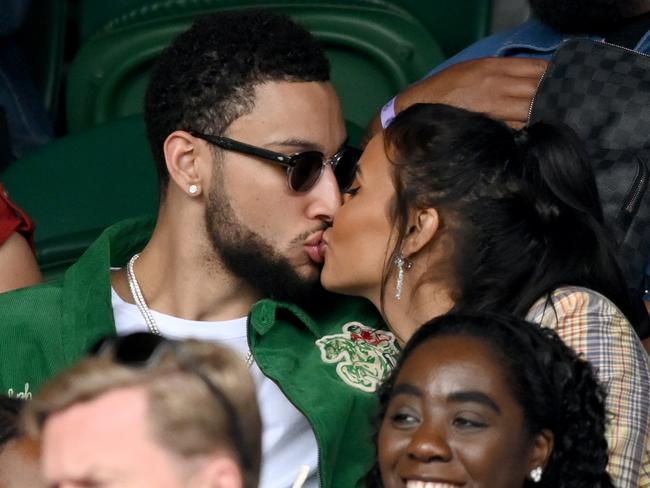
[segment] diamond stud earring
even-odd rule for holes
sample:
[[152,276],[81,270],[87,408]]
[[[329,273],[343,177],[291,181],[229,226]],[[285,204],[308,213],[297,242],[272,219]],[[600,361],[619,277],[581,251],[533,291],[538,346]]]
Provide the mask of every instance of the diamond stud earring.
[[542,467],[539,467],[539,466],[530,471],[530,476],[531,480],[536,483],[540,482],[542,477],[542,471],[543,473]]

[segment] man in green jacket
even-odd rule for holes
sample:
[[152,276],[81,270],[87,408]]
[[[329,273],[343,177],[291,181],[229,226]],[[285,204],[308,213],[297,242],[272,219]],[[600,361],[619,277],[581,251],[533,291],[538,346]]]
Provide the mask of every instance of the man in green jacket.
[[310,473],[306,486],[357,487],[373,458],[369,422],[375,407],[375,390],[395,362],[397,351],[393,335],[378,329],[382,324],[368,303],[323,294],[319,284],[322,237],[354,175],[358,153],[345,146],[346,134],[340,103],[329,80],[329,65],[314,37],[286,17],[260,11],[223,12],[198,21],[163,53],[153,72],[146,96],[145,115],[148,137],[160,177],[161,201],[157,221],[129,221],[109,228],[60,281],[0,296],[0,386],[5,394],[27,397],[46,379],[78,360],[97,339],[107,334],[147,331],[178,339],[189,337],[222,342],[242,353],[256,381],[264,426],[261,487],[290,487],[304,465]]

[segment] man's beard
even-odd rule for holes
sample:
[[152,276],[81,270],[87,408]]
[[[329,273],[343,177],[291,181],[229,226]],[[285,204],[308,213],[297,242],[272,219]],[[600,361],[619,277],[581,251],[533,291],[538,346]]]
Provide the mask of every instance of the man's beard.
[[534,14],[547,25],[562,33],[596,33],[610,28],[622,20],[640,14],[643,0],[528,0]]
[[[320,296],[325,292],[321,285],[318,274],[311,278],[302,277],[295,270],[288,259],[280,253],[258,233],[249,228],[237,218],[229,201],[217,184],[208,197],[205,218],[206,230],[213,249],[222,264],[234,275],[244,280],[266,297],[281,301],[298,304],[305,307],[318,301]],[[299,236],[293,241],[300,241],[307,236]]]

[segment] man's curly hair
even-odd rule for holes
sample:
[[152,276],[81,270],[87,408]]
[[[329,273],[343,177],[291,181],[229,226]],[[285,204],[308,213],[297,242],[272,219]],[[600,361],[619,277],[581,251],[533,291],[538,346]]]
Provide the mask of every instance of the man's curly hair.
[[[606,469],[608,461],[607,443],[605,437],[606,418],[604,390],[597,380],[591,366],[564,343],[554,331],[513,316],[490,314],[461,314],[451,313],[432,320],[420,328],[405,346],[400,362],[380,391],[380,423],[385,415],[394,385],[402,367],[418,347],[435,338],[447,336],[468,336],[481,341],[492,350],[494,358],[505,372],[512,395],[522,408],[528,432],[532,437],[546,428],[554,434],[554,447],[540,482],[536,483],[526,479],[524,488],[614,488]],[[377,465],[368,476],[368,487],[382,487]]]
[[255,104],[254,87],[267,81],[290,81],[295,82],[328,81],[330,69],[329,63],[320,44],[308,31],[291,20],[288,16],[262,10],[220,11],[198,19],[187,31],[179,35],[161,55],[154,68],[145,98],[145,120],[149,142],[159,174],[163,196],[169,180],[163,150],[163,144],[168,135],[177,130],[190,130],[219,135],[236,119],[252,110]]

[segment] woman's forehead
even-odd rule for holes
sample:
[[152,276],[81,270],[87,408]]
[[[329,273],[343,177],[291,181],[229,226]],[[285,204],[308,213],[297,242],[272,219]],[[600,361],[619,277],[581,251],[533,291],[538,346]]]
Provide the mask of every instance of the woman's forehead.
[[459,390],[480,390],[509,404],[516,403],[509,384],[507,373],[490,346],[476,338],[464,335],[443,336],[430,339],[418,346],[411,354],[403,365],[396,383],[405,382],[416,384],[425,391],[438,396],[446,396]]

